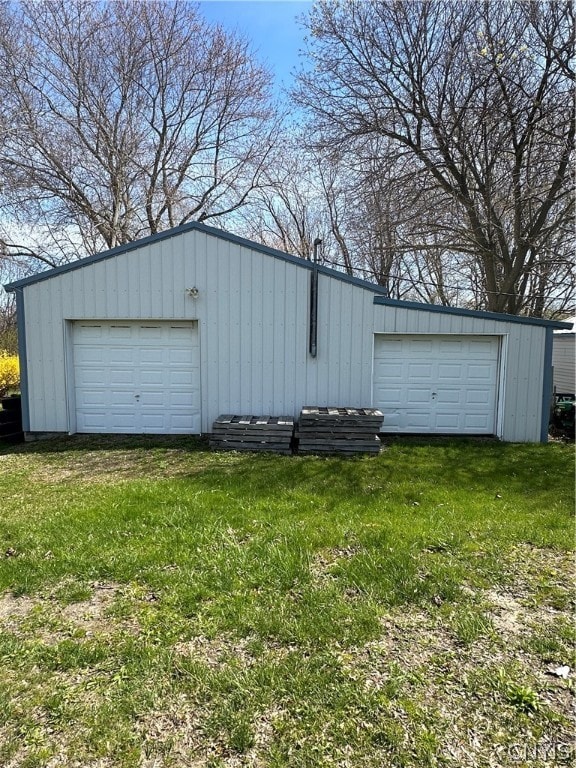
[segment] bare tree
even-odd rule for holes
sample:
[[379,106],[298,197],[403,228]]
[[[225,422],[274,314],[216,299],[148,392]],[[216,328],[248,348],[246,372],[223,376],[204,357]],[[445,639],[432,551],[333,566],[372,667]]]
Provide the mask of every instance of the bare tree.
[[[261,182],[275,134],[276,120],[269,93],[270,75],[253,61],[247,42],[205,22],[194,5],[184,2],[129,2],[97,3],[80,0],[48,1],[1,5],[0,94],[7,128],[0,149],[0,177],[9,193],[5,200],[8,223],[24,219],[47,235],[57,235],[56,260],[89,253],[196,219],[218,219],[242,207]],[[19,244],[4,237],[5,249],[14,254]],[[47,259],[40,249],[33,249],[40,260]]]
[[308,19],[313,67],[302,76],[296,99],[314,115],[316,147],[352,154],[369,139],[383,137],[413,158],[426,179],[424,184],[436,206],[436,215],[429,216],[429,237],[439,241],[450,265],[457,260],[463,272],[468,272],[472,289],[481,290],[480,307],[517,314],[523,311],[543,312],[550,291],[557,291],[566,263],[552,265],[549,255],[554,247],[565,253],[557,238],[568,229],[575,210],[571,169],[574,141],[574,77],[570,69],[574,30],[570,2],[507,2],[500,0],[477,2],[429,0],[351,0],[341,3],[319,0]]
[[267,181],[236,224],[246,236],[306,259],[311,257],[314,240],[319,237],[323,244],[319,260],[351,275],[359,276],[381,285],[389,296],[399,298],[424,298],[430,302],[450,303],[450,289],[445,284],[444,272],[449,260],[444,258],[447,249],[437,232],[424,231],[430,216],[429,200],[422,191],[420,175],[411,158],[395,156],[380,147],[383,142],[366,141],[352,153],[318,152],[307,148],[305,135],[287,131],[274,152],[274,161],[266,175]]
[[[307,151],[304,136],[297,130],[286,129],[278,142],[265,175],[266,182],[254,196],[252,202],[235,221],[235,226],[246,236],[267,245],[307,259],[312,258],[314,241],[318,238],[322,239],[323,246],[319,256],[322,263],[332,263],[343,260],[338,239],[339,214],[337,199],[339,194],[338,181],[332,167],[328,166],[321,155]],[[348,272],[353,273],[350,265]]]
[[8,295],[5,300],[0,302],[0,353],[5,350],[10,354],[17,354],[17,335],[15,299]]

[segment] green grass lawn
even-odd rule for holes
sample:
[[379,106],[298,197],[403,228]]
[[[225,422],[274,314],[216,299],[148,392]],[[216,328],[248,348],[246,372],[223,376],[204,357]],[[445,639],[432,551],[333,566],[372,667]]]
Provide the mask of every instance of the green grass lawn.
[[[7,768],[78,766],[82,768],[254,767],[545,766],[570,763],[575,666],[572,577],[574,457],[570,445],[514,445],[483,441],[392,441],[379,456],[348,459],[211,452],[195,439],[74,438],[0,449],[0,765]],[[552,673],[561,664],[571,667],[567,680]]]

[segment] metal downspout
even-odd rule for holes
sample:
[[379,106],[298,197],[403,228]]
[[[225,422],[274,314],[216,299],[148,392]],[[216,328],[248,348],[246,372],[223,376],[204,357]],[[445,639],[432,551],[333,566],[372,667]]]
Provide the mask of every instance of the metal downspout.
[[314,359],[317,355],[317,337],[318,315],[318,282],[319,278],[318,273],[318,260],[317,256],[319,247],[322,243],[321,239],[317,238],[313,244],[313,268],[311,276],[310,297],[310,321],[309,352]]

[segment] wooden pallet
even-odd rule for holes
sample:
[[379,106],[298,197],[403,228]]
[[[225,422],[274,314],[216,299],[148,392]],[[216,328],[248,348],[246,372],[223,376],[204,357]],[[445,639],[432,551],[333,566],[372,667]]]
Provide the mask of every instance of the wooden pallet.
[[210,444],[211,449],[217,451],[259,452],[267,452],[288,455],[292,455],[292,449],[290,444],[256,443],[252,443],[228,441],[223,441],[219,443]]
[[209,442],[210,447],[215,450],[258,451],[267,451],[286,454],[291,453],[291,444],[294,428],[294,421],[292,417],[284,416],[275,417],[269,416],[242,416],[225,414],[220,416],[214,421]]
[[380,440],[377,435],[383,424],[383,413],[373,408],[347,408],[306,406],[302,409],[295,434],[298,441],[298,453],[329,453],[333,454],[378,453],[380,449]]
[[360,441],[350,440],[346,441],[340,440],[331,441],[327,440],[317,441],[304,441],[300,440],[298,446],[298,453],[303,454],[319,453],[336,454],[351,454],[367,453],[376,454],[380,452],[381,445],[379,437],[375,436],[370,441],[366,440]]
[[301,413],[300,418],[310,418],[333,419],[347,420],[352,419],[369,419],[382,420],[383,415],[380,410],[373,408],[330,407],[310,406],[303,406]]

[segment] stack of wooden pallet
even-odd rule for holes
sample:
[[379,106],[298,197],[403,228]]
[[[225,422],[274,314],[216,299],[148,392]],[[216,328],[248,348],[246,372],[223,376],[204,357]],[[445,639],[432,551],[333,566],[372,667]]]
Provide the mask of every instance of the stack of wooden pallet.
[[310,407],[303,407],[300,415],[296,432],[298,440],[298,452],[302,454],[315,453],[347,454],[366,453],[378,453],[380,449],[380,441],[378,434],[383,424],[383,413],[375,408],[358,408]]
[[212,449],[219,450],[252,451],[267,451],[284,454],[290,454],[294,427],[294,418],[287,416],[274,417],[270,416],[254,416],[220,415],[213,423],[209,444]]

